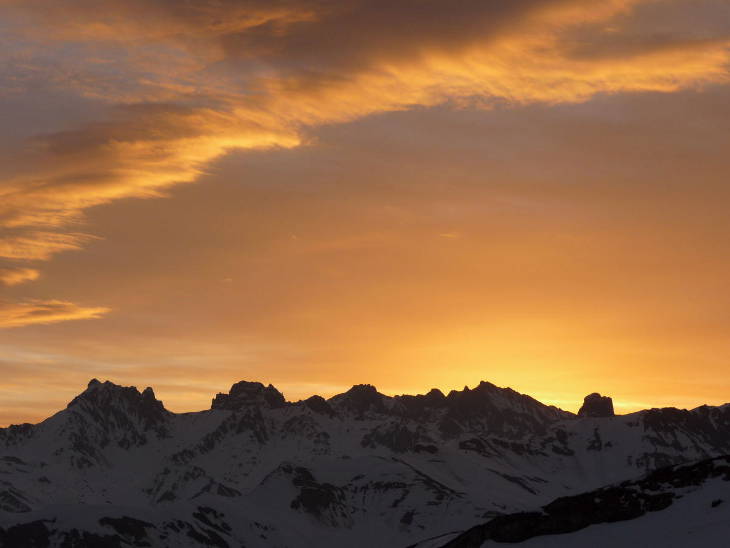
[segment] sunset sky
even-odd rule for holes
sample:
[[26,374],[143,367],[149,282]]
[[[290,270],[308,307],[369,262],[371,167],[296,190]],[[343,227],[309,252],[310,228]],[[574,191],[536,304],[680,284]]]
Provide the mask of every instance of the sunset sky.
[[652,406],[691,407],[730,401],[730,5],[726,0],[67,0],[0,0],[0,424],[40,420],[62,407],[94,377],[153,389],[171,411],[207,409],[214,394],[243,379],[275,384],[289,400],[341,392],[356,383],[372,383],[386,395],[452,389],[488,380],[575,412],[589,391],[612,395],[619,413]]

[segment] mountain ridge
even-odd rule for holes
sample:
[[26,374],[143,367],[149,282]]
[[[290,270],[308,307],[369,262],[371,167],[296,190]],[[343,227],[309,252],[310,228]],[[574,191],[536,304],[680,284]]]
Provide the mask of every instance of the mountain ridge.
[[[552,409],[566,417],[576,417],[627,416],[654,410],[673,409],[692,412],[704,408],[713,408],[717,409],[730,406],[730,402],[716,405],[702,404],[692,408],[680,408],[673,406],[649,407],[625,413],[614,413],[610,396],[602,396],[598,393],[590,393],[577,413],[565,410],[556,405],[545,403],[527,394],[519,392],[509,387],[500,387],[484,380],[472,388],[466,386],[461,390],[452,389],[446,394],[438,388],[432,388],[424,394],[397,394],[390,396],[377,391],[375,386],[368,384],[356,384],[346,391],[326,398],[317,394],[298,400],[287,400],[284,394],[273,385],[255,381],[242,380],[234,383],[228,393],[222,392],[215,394],[208,409],[188,411],[172,411],[164,407],[164,403],[157,399],[153,387],[147,386],[141,391],[134,385],[127,386],[107,380],[103,382],[93,377],[85,389],[72,398],[67,408],[88,396],[91,390],[98,387],[129,393],[134,390],[140,397],[145,396],[161,404],[164,412],[176,415],[198,413],[213,409],[235,410],[235,405],[254,405],[258,399],[274,407],[281,407],[304,404],[325,401],[329,406],[334,401],[349,397],[352,393],[366,388],[385,400],[401,403],[406,406],[415,408],[426,405],[436,407],[443,402],[463,400],[471,393],[482,393],[490,391],[537,404],[547,409]],[[608,402],[608,412],[591,413],[589,406],[601,405],[600,401],[590,401],[595,396]],[[12,423],[0,428],[0,430],[28,425],[41,424],[46,418],[37,423],[25,422]],[[250,400],[246,401],[246,392]]]
[[491,516],[536,509],[556,498],[638,477],[661,467],[730,454],[730,405],[689,409],[661,408],[614,416],[579,416],[542,403],[527,395],[486,382],[447,394],[435,389],[420,395],[385,396],[372,385],[360,385],[327,399],[317,396],[289,403],[274,386],[244,380],[212,398],[211,409],[185,413],[169,412],[148,386],[144,391],[94,379],[67,407],[42,422],[0,429],[0,527],[8,528],[51,520],[53,536],[82,539],[84,534],[119,536],[120,546],[137,545],[134,535],[122,535],[114,526],[143,533],[139,540],[157,546],[302,546],[302,538],[312,539],[306,546],[402,546],[450,531],[467,529]]

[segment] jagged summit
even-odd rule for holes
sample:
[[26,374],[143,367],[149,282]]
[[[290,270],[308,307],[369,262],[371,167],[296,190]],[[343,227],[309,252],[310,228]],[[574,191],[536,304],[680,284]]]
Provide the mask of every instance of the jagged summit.
[[[422,395],[387,396],[364,383],[326,400],[319,395],[291,403],[273,386],[243,380],[215,398],[212,411],[168,413],[149,387],[142,391],[94,379],[68,407],[39,424],[0,429],[0,546],[27,546],[7,541],[9,533],[25,540],[30,533],[42,535],[37,545],[60,548],[99,538],[109,546],[248,546],[252,548],[315,546],[407,546],[416,541],[466,529],[494,515],[539,508],[554,499],[637,477],[658,467],[730,453],[730,407],[702,407],[694,410],[654,409],[605,420],[580,417],[543,404],[526,395],[485,382],[446,394],[435,388]],[[707,509],[719,498],[726,499],[726,491],[705,501]]]
[[452,413],[463,416],[478,415],[507,410],[518,413],[535,414],[554,419],[574,417],[573,414],[555,407],[544,404],[529,396],[518,392],[510,388],[503,388],[482,380],[477,386],[472,389],[465,387],[462,391],[451,390],[442,402]]
[[323,415],[332,416],[336,414],[335,412],[326,400],[322,397],[318,395],[314,395],[303,401],[304,405],[316,413]]
[[286,401],[282,393],[277,390],[274,386],[270,384],[266,386],[259,382],[240,381],[232,385],[228,394],[218,393],[212,401],[211,409],[228,410],[236,410],[253,405],[264,405],[271,408],[276,408],[286,406]]
[[434,388],[424,395],[399,395],[394,398],[403,410],[406,415],[416,418],[424,415],[430,411],[442,409],[446,403],[446,397],[441,390]]
[[77,406],[88,406],[105,407],[123,405],[132,408],[137,408],[154,413],[165,413],[166,411],[162,402],[156,399],[154,391],[151,387],[146,387],[142,393],[134,386],[121,386],[107,380],[102,383],[94,377],[88,384],[86,389],[72,400],[66,407],[70,408]]
[[446,397],[445,396],[441,390],[437,388],[432,388],[424,397],[432,401],[442,401]]
[[384,412],[386,409],[385,401],[390,398],[378,392],[374,386],[367,384],[360,384],[355,385],[346,392],[332,397],[327,402],[337,408],[345,409],[358,414],[364,413],[368,411],[380,412]]
[[[413,416],[445,409],[449,415],[461,418],[493,412],[499,409],[509,409],[520,413],[537,414],[554,419],[575,417],[575,415],[551,405],[544,404],[527,395],[483,381],[472,388],[466,386],[461,390],[452,390],[446,395],[437,388],[432,388],[425,394],[388,396],[381,393],[372,384],[356,384],[345,392],[326,399],[318,395],[293,403],[287,401],[282,393],[271,384],[266,385],[260,382],[243,380],[233,384],[228,393],[218,393],[212,400],[211,409],[232,411],[253,406],[263,406],[267,408],[276,409],[292,405],[303,405],[318,413],[333,416],[342,411],[358,414],[369,412]],[[93,378],[88,383],[87,388],[68,404],[69,408],[83,403],[87,405],[102,406],[118,403],[146,409],[145,413],[169,413],[156,397],[152,387],[146,387],[141,393],[135,386],[122,386],[109,381],[103,381]],[[601,417],[614,416],[612,400],[597,393],[587,395],[578,417]]]
[[152,388],[147,386],[141,394],[135,386],[122,386],[108,381],[102,382],[94,378],[87,384],[87,389],[77,396],[67,405],[67,409],[73,412],[80,412],[101,422],[108,421],[112,416],[123,417],[127,419],[136,418],[145,429],[162,423],[170,413],[165,408],[162,401],[157,399]]
[[592,417],[596,418],[607,417],[611,417],[615,416],[612,399],[607,396],[602,396],[598,393],[591,393],[584,398],[584,402],[578,413],[578,417]]

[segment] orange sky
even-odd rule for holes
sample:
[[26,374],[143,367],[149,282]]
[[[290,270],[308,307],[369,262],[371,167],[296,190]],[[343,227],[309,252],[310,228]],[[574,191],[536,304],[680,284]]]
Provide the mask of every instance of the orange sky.
[[441,2],[433,1],[227,0],[181,4],[172,0],[0,0],[0,424],[38,420],[65,405],[93,377],[153,388],[171,410],[207,409],[211,396],[241,379],[275,383],[289,399],[333,394],[365,381],[389,394],[458,388],[487,380],[575,411],[586,393],[596,391],[612,395],[619,411],[666,405],[685,407],[730,401],[730,272],[728,199],[730,195],[730,6],[723,0],[538,0]]

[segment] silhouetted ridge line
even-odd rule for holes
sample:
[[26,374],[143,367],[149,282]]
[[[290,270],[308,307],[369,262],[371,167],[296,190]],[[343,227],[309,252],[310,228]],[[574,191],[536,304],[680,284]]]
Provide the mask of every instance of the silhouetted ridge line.
[[445,395],[435,388],[422,395],[385,396],[372,385],[360,384],[326,400],[318,395],[290,403],[275,386],[242,380],[214,398],[210,409],[189,413],[169,413],[150,387],[142,391],[94,379],[67,407],[39,424],[0,429],[0,503],[5,539],[34,533],[51,548],[75,545],[102,533],[112,545],[187,546],[245,546],[256,548],[301,546],[303,537],[316,546],[404,546],[419,539],[467,529],[493,516],[546,506],[551,500],[637,477],[657,468],[730,453],[730,407],[703,407],[693,410],[655,409],[622,416],[581,417],[541,403],[531,397],[486,382]]

